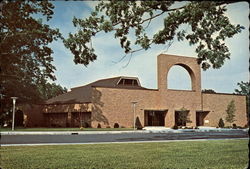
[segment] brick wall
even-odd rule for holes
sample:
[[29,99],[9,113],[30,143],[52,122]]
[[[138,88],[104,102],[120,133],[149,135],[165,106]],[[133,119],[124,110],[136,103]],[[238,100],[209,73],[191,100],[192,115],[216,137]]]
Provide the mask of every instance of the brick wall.
[[[107,120],[109,126],[113,127],[114,123],[118,123],[120,126],[131,127],[133,126],[133,108],[131,102],[135,101],[139,102],[136,105],[136,117],[138,116],[143,126],[144,124],[144,110],[161,110],[168,109],[165,119],[165,126],[170,127],[174,126],[174,117],[175,110],[179,110],[184,107],[190,111],[190,119],[193,122],[187,125],[191,126],[195,126],[195,116],[196,110],[201,110],[201,96],[199,93],[190,91],[164,90],[166,91],[150,90],[140,90],[108,88],[103,88],[99,87],[95,89],[101,93],[100,102],[102,102],[102,106],[99,106],[99,115],[104,116]],[[97,125],[98,121],[93,124]],[[104,123],[101,124],[104,125]]]
[[208,126],[218,126],[219,119],[222,118],[224,121],[226,126],[229,126],[230,124],[226,122],[225,117],[226,119],[226,110],[229,103],[233,100],[235,101],[236,110],[235,115],[236,113],[236,118],[235,116],[236,121],[234,123],[239,126],[243,126],[247,124],[246,104],[246,96],[235,95],[223,94],[210,94],[204,93],[202,94],[203,98],[203,109],[206,110],[210,110],[209,114],[206,116],[205,120],[209,120],[209,123],[205,124]]
[[[159,104],[157,96],[157,91],[153,90],[142,90],[126,89],[108,88],[96,87],[92,92],[97,92],[102,95],[97,99],[93,99],[93,104],[95,107],[91,113],[95,116],[99,116],[99,119],[94,119],[93,126],[95,128],[99,122],[103,126],[107,126],[114,127],[114,123],[118,123],[120,126],[129,127],[133,127],[133,121],[134,117],[132,104],[131,102],[135,101],[139,102],[136,105],[136,117],[139,117],[140,122],[144,125],[144,108],[152,108],[157,109]],[[97,111],[94,110],[97,109]]]
[[[187,126],[196,126],[196,111],[202,110],[209,111],[207,115],[204,120],[209,120],[209,123],[203,124],[207,126],[212,126],[216,127],[221,116],[225,120],[226,114],[225,109],[226,111],[227,106],[232,99],[235,100],[236,110],[236,124],[240,126],[244,126],[247,122],[246,117],[246,105],[245,96],[222,94],[202,94],[197,92],[176,90],[167,90],[163,91],[153,90],[141,90],[106,88],[99,87],[94,90],[101,93],[98,103],[99,102],[103,103],[100,105],[95,105],[99,108],[97,113],[91,112],[97,116],[103,117],[99,121],[95,120],[92,123],[93,127],[97,127],[98,122],[104,127],[108,126],[113,127],[116,122],[121,126],[128,127],[133,127],[134,118],[133,111],[132,102],[137,100],[136,109],[136,117],[139,117],[141,123],[144,127],[144,111],[149,109],[154,110],[161,110],[166,109],[168,110],[165,119],[165,127],[172,127],[175,122],[175,111],[184,108],[189,110],[189,117],[192,122],[187,124]],[[201,106],[203,101],[203,107]],[[103,118],[106,121],[102,121]],[[226,125],[230,125],[227,122]]]

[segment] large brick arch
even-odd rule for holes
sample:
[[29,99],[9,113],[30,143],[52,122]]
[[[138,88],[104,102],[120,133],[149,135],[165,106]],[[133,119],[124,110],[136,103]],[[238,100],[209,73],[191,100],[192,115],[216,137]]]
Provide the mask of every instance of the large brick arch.
[[185,69],[186,69],[190,76],[191,80],[192,91],[199,92],[201,91],[201,78],[200,67],[198,63],[196,58],[187,57],[171,55],[162,54],[158,56],[158,64],[157,62],[158,70],[158,89],[161,90],[167,90],[168,88],[168,83],[167,85],[168,79],[167,81],[168,75],[168,73],[172,66],[177,65],[182,67]]
[[196,84],[195,86],[196,82],[196,77],[193,71],[188,65],[181,63],[177,63],[171,66],[170,67],[167,71],[166,78],[167,84],[166,82],[166,87],[168,90],[168,85],[169,79],[168,81],[168,76],[170,69],[174,66],[180,66],[184,68],[188,73],[190,77],[191,83],[191,89],[192,91],[196,91]]

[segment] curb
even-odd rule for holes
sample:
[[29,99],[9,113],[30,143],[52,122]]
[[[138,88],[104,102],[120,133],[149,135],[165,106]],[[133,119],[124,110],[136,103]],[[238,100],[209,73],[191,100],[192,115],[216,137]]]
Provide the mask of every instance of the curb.
[[145,130],[127,131],[40,131],[42,132],[31,131],[21,132],[23,131],[4,132],[0,132],[0,135],[79,135],[98,134],[128,134],[135,133],[133,134],[148,133],[189,133],[208,132],[240,132],[238,131],[248,132],[249,129],[180,129],[176,130],[172,129],[163,129],[159,130]]
[[143,133],[146,131],[47,131],[49,132],[45,131],[38,132],[34,131],[28,131],[24,132],[20,131],[12,132],[1,132],[1,135],[79,135],[96,134],[113,134],[130,133]]

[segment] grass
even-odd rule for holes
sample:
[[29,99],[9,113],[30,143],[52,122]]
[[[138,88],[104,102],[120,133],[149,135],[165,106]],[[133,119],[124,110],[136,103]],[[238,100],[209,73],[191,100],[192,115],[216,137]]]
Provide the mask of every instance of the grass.
[[186,141],[176,142],[154,143],[134,143],[112,144],[81,145],[47,146],[42,146],[2,147],[0,151],[1,153],[1,167],[4,169],[39,169],[43,168],[56,169],[62,169],[95,168],[101,169],[112,168],[123,169],[128,168],[145,169],[149,168],[153,169],[174,168],[179,169],[196,168],[237,169],[243,169],[247,167],[248,161],[248,140],[213,140],[209,141]]
[[[129,131],[134,129],[132,128],[85,128],[82,130],[79,129],[81,128],[15,128],[14,132],[15,131]],[[12,131],[11,128],[1,128],[0,131],[10,131],[10,132]]]

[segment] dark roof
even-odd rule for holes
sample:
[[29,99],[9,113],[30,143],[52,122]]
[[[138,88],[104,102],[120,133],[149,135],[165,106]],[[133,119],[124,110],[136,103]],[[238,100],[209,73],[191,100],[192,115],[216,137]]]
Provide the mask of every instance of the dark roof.
[[[146,88],[141,87],[140,84],[139,79],[135,77],[125,77],[122,76],[118,77],[110,78],[106,79],[102,79],[86,85],[84,86],[77,87],[73,88],[70,89],[72,90],[68,92],[58,96],[52,98],[46,101],[46,104],[53,104],[80,103],[90,103],[91,101],[91,88],[94,87],[99,87],[116,88],[135,89],[145,89],[146,91]],[[118,85],[118,84],[121,79],[130,79],[137,80],[138,82],[138,86],[120,85]]]

